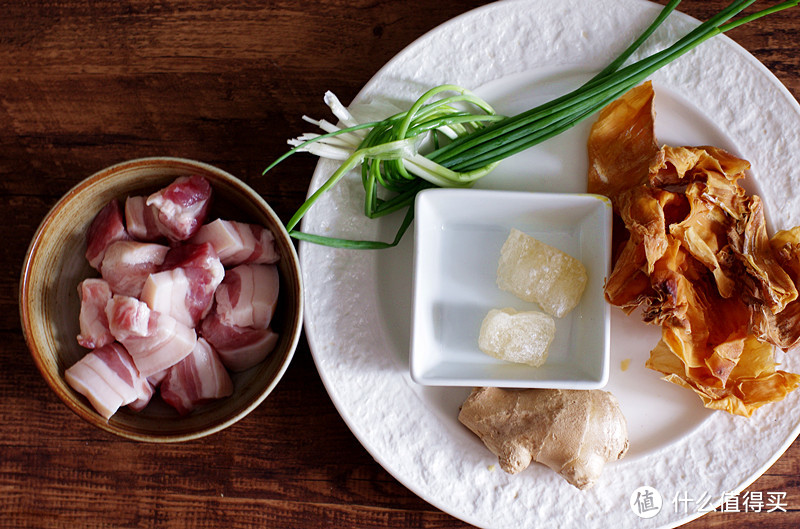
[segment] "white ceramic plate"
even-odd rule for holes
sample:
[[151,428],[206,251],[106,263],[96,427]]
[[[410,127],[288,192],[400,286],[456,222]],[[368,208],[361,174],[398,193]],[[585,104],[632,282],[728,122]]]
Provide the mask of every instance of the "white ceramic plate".
[[[411,381],[408,362],[411,304],[412,237],[408,236],[393,250],[361,252],[301,244],[301,262],[306,290],[305,330],[321,377],[336,407],[357,438],[384,468],[420,497],[456,517],[482,528],[674,527],[703,514],[703,506],[720,504],[725,495],[738,493],[764,472],[796,438],[800,421],[800,391],[745,418],[706,411],[692,393],[662,381],[643,365],[660,332],[612,309],[610,390],[617,396],[628,421],[631,449],[624,460],[607,466],[599,483],[592,490],[579,492],[547,468],[535,464],[514,477],[493,468],[496,461],[479,440],[457,422],[458,408],[470,390],[421,386]],[[391,102],[402,107],[436,84],[453,83],[476,89],[502,113],[511,114],[565,92],[612,60],[656,15],[660,6],[641,0],[514,0],[491,4],[454,19],[416,41],[381,69],[359,94],[357,102]],[[800,184],[800,106],[766,68],[728,38],[717,37],[652,76],[656,92],[656,131],[660,142],[672,144],[712,144],[734,152],[754,164],[750,186],[761,194],[773,228],[800,225],[800,210],[796,190]],[[484,188],[558,192],[585,191],[587,122],[560,136],[508,160],[478,184]],[[396,219],[369,222],[362,217],[363,195],[357,175],[331,189],[306,215],[302,229],[321,234],[392,240]],[[640,520],[628,505],[630,497],[639,486],[654,486],[664,501],[659,515]],[[652,50],[686,32],[697,21],[675,13],[644,50]],[[318,187],[336,166],[330,162],[319,163],[310,187]],[[800,372],[797,353],[787,355],[785,369]],[[631,367],[623,372],[621,363],[630,358]]]
[[[415,206],[413,301],[410,343],[410,371],[413,381],[424,385],[472,387],[477,386],[576,389],[596,389],[604,387],[608,381],[610,338],[610,306],[604,299],[603,285],[610,272],[612,213],[610,200],[598,195],[567,193],[538,193],[473,189],[428,189],[417,194]],[[549,346],[546,363],[538,367],[502,361],[483,352],[477,347],[482,320],[491,309],[511,308],[518,311],[542,311],[539,306],[498,288],[496,279],[501,248],[513,227],[578,259],[585,267],[588,279],[578,305],[566,315],[554,318],[555,336]]]

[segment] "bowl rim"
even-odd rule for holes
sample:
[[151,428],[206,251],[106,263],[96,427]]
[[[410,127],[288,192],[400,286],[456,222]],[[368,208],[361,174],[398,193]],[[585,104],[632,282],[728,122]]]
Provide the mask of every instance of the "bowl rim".
[[[26,251],[20,275],[18,291],[19,316],[25,344],[37,368],[47,384],[70,410],[91,424],[105,431],[130,440],[158,443],[180,442],[203,438],[227,428],[247,416],[269,396],[283,377],[294,356],[303,330],[304,312],[304,293],[302,277],[296,248],[283,223],[267,201],[243,180],[217,167],[204,162],[181,157],[165,156],[151,156],[122,161],[95,172],[79,181],[55,202],[38,225]],[[254,201],[275,221],[279,232],[274,234],[286,240],[290,255],[290,263],[297,280],[296,295],[297,314],[292,317],[294,322],[285,357],[271,382],[253,399],[231,416],[202,429],[185,433],[163,434],[141,433],[137,431],[117,427],[86,407],[81,405],[58,385],[45,363],[32,329],[29,308],[31,267],[41,246],[41,240],[61,208],[78,193],[113,173],[138,166],[149,166],[163,164],[171,167],[182,166],[214,174],[232,182]]]

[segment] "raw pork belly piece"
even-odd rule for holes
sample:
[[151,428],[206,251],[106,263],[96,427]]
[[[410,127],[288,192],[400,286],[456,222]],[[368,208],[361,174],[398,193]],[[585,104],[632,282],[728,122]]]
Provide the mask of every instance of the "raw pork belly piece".
[[224,324],[241,327],[248,327],[263,329],[268,327],[274,312],[279,292],[279,277],[276,265],[250,264],[244,264],[236,267],[228,271],[215,293],[216,305],[216,311]]
[[123,397],[114,389],[112,385],[87,365],[80,361],[75,364],[65,371],[65,379],[69,385],[79,393],[86,397],[97,412],[107,420],[123,405]]
[[146,408],[155,393],[155,386],[150,382],[148,378],[142,377],[142,392],[141,396],[127,406],[134,411],[139,412]]
[[[133,390],[133,400],[125,399],[125,404],[136,411],[141,411],[149,402],[154,393],[154,389],[146,377],[142,376],[136,367],[130,354],[120,343],[115,342],[107,346],[96,349],[88,354],[97,360],[89,359],[90,365],[94,370],[102,375],[103,368],[113,370],[120,382],[120,386],[113,386],[121,388],[128,383]],[[121,394],[123,390],[118,390]]]
[[105,310],[106,306],[112,295],[111,289],[105,280],[96,278],[89,278],[81,282],[78,286],[78,291],[81,302],[79,319],[80,331],[77,337],[78,344],[88,349],[95,349],[109,344],[115,340],[109,329],[108,321]]
[[157,220],[158,210],[153,206],[148,206],[146,203],[147,197],[141,196],[131,196],[126,199],[125,206],[125,221],[128,234],[136,240],[150,242],[155,241],[163,237],[159,230]]
[[195,346],[197,337],[194,329],[180,323],[169,315],[150,310],[146,304],[132,297],[115,295],[107,306],[107,315],[112,333],[118,341],[122,343],[130,354],[141,375],[146,378],[156,374],[172,366],[187,356]]
[[279,261],[279,255],[276,248],[274,236],[270,230],[258,225],[218,219],[200,227],[192,241],[197,243],[210,242],[214,247],[224,266],[234,266],[245,263],[264,264],[271,264]]
[[151,375],[147,378],[151,385],[155,387],[159,386],[163,380],[168,374],[169,368],[168,368]]
[[230,396],[233,392],[233,383],[227,371],[216,353],[206,340],[199,338],[196,345],[191,354],[170,368],[160,387],[160,393],[164,401],[173,407],[182,415],[186,415],[198,406],[215,399]]
[[201,321],[201,334],[216,350],[223,364],[232,371],[237,372],[246,370],[261,362],[276,346],[279,336],[269,328],[263,329],[258,329],[234,326],[223,323],[215,311]]
[[177,268],[195,268],[210,272],[217,274],[224,275],[224,269],[214,248],[210,243],[202,243],[198,244],[190,243],[186,243],[171,248],[167,254],[162,265],[161,270],[167,270]]
[[171,316],[183,325],[194,327],[196,323],[191,312],[191,286],[188,278],[183,269],[179,268],[151,274],[148,276],[141,291],[140,300],[146,303],[151,310]]
[[114,242],[119,241],[130,240],[130,237],[125,228],[123,217],[122,210],[118,201],[114,200],[106,205],[96,216],[93,220],[88,229],[87,236],[87,247],[85,256],[89,263],[94,269],[98,270],[102,261],[107,248]]
[[128,353],[123,346],[115,342],[89,352],[82,359],[66,370],[65,378],[71,387],[86,397],[97,411],[106,419],[110,418],[121,406],[131,404],[141,409],[146,405],[153,393],[153,388],[145,378],[141,376]]
[[146,205],[155,207],[158,213],[156,218],[159,230],[164,235],[172,241],[181,241],[189,239],[200,227],[205,222],[210,202],[212,189],[208,181],[199,175],[180,177],[167,187],[149,196],[146,201]]
[[106,251],[100,269],[102,277],[108,282],[113,293],[127,296],[138,297],[149,274],[157,271],[163,262],[168,251],[169,247],[163,245],[133,241],[119,241],[110,245]]
[[225,270],[211,244],[185,244],[173,248],[168,252],[159,272],[150,276],[146,281],[141,294],[141,300],[146,302],[151,309],[170,314],[181,322],[193,327],[208,314],[212,306],[215,292],[225,276]]

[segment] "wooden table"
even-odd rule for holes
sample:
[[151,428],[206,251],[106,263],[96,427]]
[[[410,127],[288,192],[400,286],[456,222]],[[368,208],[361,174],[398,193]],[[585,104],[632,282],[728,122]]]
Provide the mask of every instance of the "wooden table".
[[[327,115],[320,96],[330,88],[347,103],[379,68],[414,39],[448,19],[487,2],[481,0],[297,1],[286,0],[164,1],[1,0],[0,9],[0,209],[4,212],[0,280],[0,525],[4,527],[273,527],[307,529],[321,527],[399,528],[465,527],[464,523],[437,510],[407,490],[377,464],[352,435],[327,396],[304,338],[286,375],[270,398],[249,416],[224,432],[198,441],[162,446],[130,442],[94,429],[68,410],[45,385],[27,351],[18,321],[17,288],[26,247],[40,220],[63,192],[94,171],[123,160],[152,155],[182,156],[212,163],[244,179],[265,196],[285,221],[303,201],[315,160],[297,156],[279,179],[258,177],[266,164],[284,150],[284,139],[298,132],[300,114]],[[800,94],[799,9],[738,29],[729,34],[776,74],[796,97]],[[786,492],[787,513],[712,513],[687,525],[694,529],[718,527],[782,528],[800,526],[800,443],[796,443],[749,490]],[[727,2],[687,0],[680,9],[701,19]]]

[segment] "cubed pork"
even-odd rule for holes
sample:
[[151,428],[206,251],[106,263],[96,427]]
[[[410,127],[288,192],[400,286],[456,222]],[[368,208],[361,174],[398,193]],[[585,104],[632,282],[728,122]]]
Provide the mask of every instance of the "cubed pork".
[[276,265],[244,264],[227,271],[215,294],[216,310],[224,324],[242,327],[251,327],[261,329],[268,327],[274,313],[279,293],[279,277]]
[[111,289],[105,280],[97,278],[87,278],[78,285],[78,291],[81,302],[79,317],[80,332],[77,337],[78,344],[88,349],[95,349],[114,342],[114,338],[109,329],[108,321],[105,310],[106,306],[112,295]]
[[107,248],[114,242],[119,241],[130,240],[130,237],[125,228],[122,211],[118,200],[112,200],[97,214],[88,228],[87,237],[87,247],[85,256],[89,263],[94,269],[98,270],[103,259]]
[[65,380],[74,390],[86,397],[97,412],[107,420],[123,405],[124,399],[108,380],[104,379],[88,365],[80,361],[65,371]]
[[158,387],[163,380],[166,376],[168,374],[169,368],[168,368],[147,377],[147,379],[153,387]]
[[223,264],[228,267],[246,263],[263,264],[271,264],[279,261],[279,256],[276,246],[274,236],[270,230],[258,225],[218,219],[202,226],[193,238],[192,242],[199,243],[208,242],[213,245]]
[[202,335],[216,350],[223,364],[232,371],[237,372],[246,370],[260,363],[276,347],[279,335],[269,328],[259,329],[226,325],[214,310],[201,323],[200,331]]
[[170,314],[183,323],[193,327],[209,313],[214,299],[214,293],[226,274],[224,268],[210,243],[192,244],[187,243],[174,247],[168,252],[159,272],[150,276],[145,282],[140,299],[148,304],[151,309]]
[[147,197],[143,196],[129,196],[125,202],[125,221],[128,234],[135,240],[146,242],[152,242],[164,238],[159,229],[157,220],[158,210],[153,206],[146,205]]
[[186,240],[196,233],[206,219],[211,199],[212,188],[206,179],[198,175],[177,178],[171,185],[149,196],[146,201],[146,205],[155,207],[158,212],[156,219],[160,232],[172,241],[181,241]]
[[71,387],[86,397],[97,411],[107,420],[122,406],[131,404],[135,409],[143,410],[153,393],[152,386],[139,372],[129,354],[121,344],[114,342],[87,353],[82,359],[66,370],[65,378]]
[[199,338],[191,354],[170,368],[160,386],[160,393],[163,400],[174,408],[182,415],[188,414],[198,406],[213,400],[231,395],[233,391],[233,383],[230,376],[214,350],[205,339]]
[[150,274],[147,278],[141,291],[140,300],[146,303],[150,309],[171,316],[184,325],[193,327],[197,324],[190,310],[191,306],[187,302],[191,302],[191,286],[188,278],[183,269],[179,268]]
[[133,297],[115,295],[107,305],[107,313],[110,329],[115,338],[125,346],[142,376],[150,377],[172,366],[190,354],[195,345],[197,336],[194,329],[180,323],[169,315],[150,310],[146,304]]
[[170,247],[158,244],[133,241],[119,241],[110,245],[106,251],[100,269],[101,275],[108,283],[113,293],[127,296],[138,297],[149,274],[157,271],[161,266]]
[[224,274],[224,269],[221,265],[221,261],[213,246],[209,243],[184,243],[171,248],[167,254],[161,267],[161,270],[167,270],[176,268],[193,269],[198,269],[210,273],[215,278]]
[[131,410],[138,412],[146,408],[155,393],[155,388],[148,378],[142,377],[141,393],[140,397],[127,405]]

